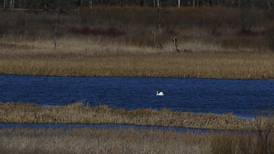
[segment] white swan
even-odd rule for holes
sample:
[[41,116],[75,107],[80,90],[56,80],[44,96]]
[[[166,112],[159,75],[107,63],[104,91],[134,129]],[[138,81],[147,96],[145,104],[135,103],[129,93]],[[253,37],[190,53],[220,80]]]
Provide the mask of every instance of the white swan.
[[161,92],[157,91],[156,96],[164,96],[165,95],[164,92]]

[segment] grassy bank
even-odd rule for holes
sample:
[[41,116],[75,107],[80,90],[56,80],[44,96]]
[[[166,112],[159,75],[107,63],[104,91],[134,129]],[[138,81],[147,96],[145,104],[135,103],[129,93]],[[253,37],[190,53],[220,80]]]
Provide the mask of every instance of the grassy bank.
[[[233,79],[274,79],[274,73],[273,69],[274,63],[274,54],[269,52],[264,53],[254,52],[209,52],[174,53],[151,48],[144,48],[116,46],[110,47],[102,45],[95,45],[92,50],[88,51],[70,48],[70,41],[64,44],[68,50],[58,49],[50,49],[46,50],[42,49],[26,49],[18,50],[15,43],[15,49],[6,49],[0,50],[0,74],[31,75],[60,76],[99,76],[146,77],[176,77],[189,78],[187,77],[204,78]],[[43,45],[40,41],[37,45]]]
[[0,129],[0,153],[11,154],[49,154],[85,154],[90,153],[105,154],[109,153],[118,154],[124,154],[128,153],[139,154],[162,154],[171,153],[194,154],[230,154],[234,153],[245,154],[269,154],[273,152],[273,134],[269,134],[259,133],[251,136],[237,135],[205,135],[197,134],[150,130],[136,130],[132,129],[126,130],[112,130],[108,129],[104,130],[94,129],[74,129],[70,130],[56,129]]
[[[0,106],[0,123],[31,123],[35,124],[44,123],[60,123],[93,124],[126,124],[141,125],[164,126],[170,126],[185,127],[198,128],[221,129],[252,129],[256,126],[257,122],[253,120],[244,120],[237,117],[231,114],[224,115],[204,114],[199,114],[179,112],[173,112],[165,109],[160,111],[158,111],[143,109],[131,111],[128,111],[120,109],[112,109],[105,106],[97,107],[90,107],[86,106],[81,103],[72,104],[67,106],[61,107],[42,107],[37,105],[25,104],[3,103]],[[263,122],[267,122],[266,118]]]
[[[217,7],[189,8],[176,9],[167,8],[161,9],[159,18],[156,10],[151,8],[137,8],[97,7],[91,10],[86,9],[59,14],[48,12],[16,11],[0,11],[0,34],[0,74],[33,75],[60,76],[131,76],[154,77],[187,77],[229,79],[274,79],[274,55],[271,51],[273,46],[272,13],[268,11],[255,9],[246,14],[241,9]],[[244,14],[248,20],[242,20]],[[177,39],[175,46],[173,38]]]

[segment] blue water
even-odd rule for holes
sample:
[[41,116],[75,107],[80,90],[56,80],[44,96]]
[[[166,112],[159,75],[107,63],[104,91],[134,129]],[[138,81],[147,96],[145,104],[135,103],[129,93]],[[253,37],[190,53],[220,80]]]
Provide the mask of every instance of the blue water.
[[[252,117],[263,114],[271,114],[274,109],[274,80],[220,80],[198,79],[185,79],[163,78],[100,78],[54,77],[41,77],[19,76],[0,76],[0,102],[8,102],[37,103],[43,105],[64,105],[79,101],[83,101],[93,105],[107,105],[115,108],[136,109],[143,108],[160,109],[167,108],[176,111],[184,111],[204,113],[215,113],[219,114],[226,113],[232,113],[246,117]],[[165,92],[165,97],[156,97],[156,90]]]

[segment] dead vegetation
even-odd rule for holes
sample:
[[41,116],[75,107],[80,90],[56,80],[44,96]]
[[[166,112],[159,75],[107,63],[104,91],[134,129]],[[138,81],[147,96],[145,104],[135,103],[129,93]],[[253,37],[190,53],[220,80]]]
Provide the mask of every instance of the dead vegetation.
[[183,134],[172,132],[167,132],[144,130],[136,130],[132,129],[128,130],[116,130],[80,129],[66,130],[60,129],[10,129],[6,130],[0,130],[0,153],[11,154],[25,154],[23,153],[34,154],[38,153],[41,154],[87,154],[89,153],[106,154],[110,153],[115,154],[124,154],[128,153],[137,154],[144,154],[148,153],[155,154],[176,153],[193,154],[200,154],[205,153],[210,150],[209,148],[209,144],[204,137],[188,134]]
[[258,126],[254,127],[256,131],[254,133],[238,134],[197,134],[189,132],[180,132],[153,130],[123,129],[88,129],[84,128],[70,129],[0,129],[0,152],[7,154],[22,154],[26,153],[30,154],[38,153],[45,154],[49,153],[54,154],[75,154],[92,153],[105,154],[109,153],[118,154],[131,153],[135,154],[144,153],[160,154],[171,153],[198,154],[230,154],[234,153],[243,154],[273,154],[273,127],[268,127],[273,124],[261,119],[257,121]]
[[[0,74],[33,75],[60,76],[135,76],[158,77],[181,77],[243,79],[274,79],[274,74],[272,70],[273,62],[271,26],[273,21],[269,19],[272,13],[264,10],[255,9],[247,16],[253,16],[252,21],[241,21],[243,15],[240,9],[219,7],[187,8],[178,9],[174,8],[164,8],[159,11],[152,8],[124,7],[98,7],[91,9],[83,9],[63,14],[41,12],[37,13],[20,11],[0,11]],[[248,26],[249,31],[242,31],[242,26]]]
[[220,129],[232,129],[236,130],[249,129],[253,129],[255,124],[253,120],[244,120],[237,117],[231,114],[220,115],[210,114],[199,114],[180,112],[173,112],[166,109],[158,111],[154,110],[144,109],[129,111],[121,109],[112,109],[108,107],[104,106],[94,107],[89,107],[81,103],[77,103],[62,107],[44,107],[36,105],[26,104],[4,103],[0,105],[0,123],[31,123],[35,124],[52,123],[60,123],[64,124],[68,123],[77,124],[127,124],[140,125],[163,126],[171,126],[182,127],[197,128]]

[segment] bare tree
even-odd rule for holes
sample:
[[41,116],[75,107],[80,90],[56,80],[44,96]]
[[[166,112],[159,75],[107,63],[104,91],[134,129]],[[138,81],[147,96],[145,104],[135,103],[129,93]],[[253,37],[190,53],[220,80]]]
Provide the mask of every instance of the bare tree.
[[83,5],[83,0],[79,0],[79,4],[81,8]]
[[154,32],[153,30],[153,34],[154,46],[158,48],[162,48],[162,44],[160,39],[162,32],[162,24],[161,26],[162,21],[161,18],[162,20],[161,15],[161,9],[159,4],[156,10],[156,14],[155,23],[156,28]]
[[4,10],[6,7],[6,0],[4,0],[3,5]]
[[157,0],[157,7],[160,8],[160,0]]
[[89,0],[89,8],[92,8],[93,6],[93,0]]
[[10,0],[10,9],[13,9],[14,7],[14,0]]
[[176,36],[175,35],[172,39],[174,47],[175,47],[175,51],[179,53],[180,51],[179,47],[178,46],[178,40]]
[[266,0],[267,4],[267,5],[270,11],[273,7],[273,0]]

